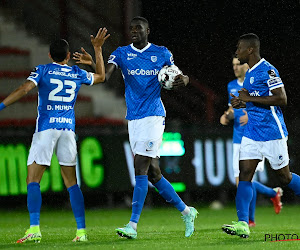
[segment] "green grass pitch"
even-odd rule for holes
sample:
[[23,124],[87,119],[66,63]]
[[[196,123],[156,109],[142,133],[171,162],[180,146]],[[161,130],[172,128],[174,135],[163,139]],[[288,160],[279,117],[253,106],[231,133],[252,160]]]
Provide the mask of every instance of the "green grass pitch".
[[256,213],[256,220],[257,226],[251,230],[250,238],[244,239],[223,233],[221,229],[222,224],[231,223],[232,220],[236,220],[236,212],[233,206],[220,210],[211,210],[206,207],[198,207],[199,214],[196,223],[196,231],[191,238],[184,238],[184,225],[180,217],[181,214],[174,208],[164,208],[144,209],[138,227],[138,237],[135,241],[121,238],[116,235],[114,229],[127,223],[130,217],[131,209],[110,209],[86,210],[86,220],[89,242],[75,243],[71,241],[74,238],[76,230],[75,221],[71,210],[49,210],[43,209],[41,215],[41,225],[42,239],[41,243],[30,243],[18,244],[14,243],[18,238],[22,237],[28,225],[29,221],[27,211],[0,211],[0,249],[137,249],[237,249],[241,250],[250,249],[300,249],[300,241],[265,242],[265,234],[296,234],[300,236],[300,206],[285,205],[280,215],[276,215],[271,206],[265,207],[258,207]]

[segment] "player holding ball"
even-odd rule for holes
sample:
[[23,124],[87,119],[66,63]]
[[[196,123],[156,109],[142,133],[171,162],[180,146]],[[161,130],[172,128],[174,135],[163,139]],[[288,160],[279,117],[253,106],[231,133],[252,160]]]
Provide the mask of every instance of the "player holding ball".
[[[134,189],[132,203],[132,214],[129,222],[125,227],[116,229],[116,231],[121,237],[132,238],[137,238],[137,226],[148,190],[148,181],[150,181],[157,189],[162,197],[176,207],[182,213],[182,217],[185,223],[185,236],[190,237],[194,231],[194,221],[198,213],[195,208],[187,206],[181,199],[175,191],[171,184],[162,176],[159,164],[159,151],[165,126],[165,118],[166,114],[164,106],[161,99],[161,86],[158,80],[158,74],[163,67],[167,65],[174,65],[173,57],[171,53],[167,48],[149,43],[148,38],[150,31],[148,21],[142,17],[134,17],[131,21],[129,29],[132,41],[130,45],[118,48],[111,54],[106,68],[105,81],[108,81],[113,72],[118,68],[121,69],[125,85],[125,94],[127,109],[126,119],[129,120],[128,124],[129,138],[132,151],[134,155],[135,178],[136,182]],[[79,63],[94,65],[92,58],[83,48],[82,53],[75,53],[73,58]],[[185,86],[189,83],[189,77],[181,74],[176,76],[172,84],[174,88]]]

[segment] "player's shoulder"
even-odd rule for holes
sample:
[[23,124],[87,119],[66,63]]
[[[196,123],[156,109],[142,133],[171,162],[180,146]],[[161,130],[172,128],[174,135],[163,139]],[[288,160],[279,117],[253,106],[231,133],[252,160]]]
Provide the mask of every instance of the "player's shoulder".
[[258,69],[257,74],[261,75],[263,77],[267,77],[267,78],[271,77],[275,77],[279,75],[278,70],[269,62],[264,59],[263,58],[259,68]]
[[169,51],[167,47],[164,46],[158,45],[151,43],[150,49],[151,48],[153,50],[161,51],[162,52]]
[[237,79],[235,79],[231,81],[227,84],[228,88],[231,88],[237,85]]

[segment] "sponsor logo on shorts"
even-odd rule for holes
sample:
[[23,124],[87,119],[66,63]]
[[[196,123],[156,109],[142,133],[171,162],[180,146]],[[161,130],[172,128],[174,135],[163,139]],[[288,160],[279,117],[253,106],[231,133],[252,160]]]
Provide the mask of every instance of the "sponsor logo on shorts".
[[153,151],[154,142],[150,141],[149,140],[146,144],[146,148],[147,146],[146,151]]

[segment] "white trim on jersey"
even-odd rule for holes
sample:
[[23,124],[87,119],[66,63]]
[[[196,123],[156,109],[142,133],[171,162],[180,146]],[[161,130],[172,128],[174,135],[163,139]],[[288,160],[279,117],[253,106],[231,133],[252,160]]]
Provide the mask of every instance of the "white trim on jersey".
[[110,63],[113,64],[118,68],[119,68],[118,64],[115,62],[111,60],[109,60],[108,63],[109,65]]
[[166,110],[163,103],[161,98],[160,97],[160,101],[164,110],[165,115],[166,117]]
[[263,58],[259,61],[259,62],[254,65],[250,70],[249,68],[249,72],[250,72],[256,68],[258,65],[259,67],[259,63],[260,64],[264,61],[266,60]]
[[40,116],[38,106],[39,108],[40,100],[40,96],[38,91],[38,99],[37,112],[38,116],[37,114],[36,125],[35,133],[36,132],[38,132],[38,128],[39,118]]
[[72,68],[72,67],[66,64],[63,65],[55,62],[52,62],[52,64],[57,64],[55,65],[63,66],[67,67]]
[[38,84],[33,78],[29,77],[28,76],[27,80],[32,81],[37,87],[38,85]]
[[152,44],[148,42],[148,44],[142,49],[141,50],[133,46],[133,43],[131,44],[130,45],[132,49],[136,51],[141,53],[148,49],[151,45]]
[[275,112],[274,106],[270,106],[271,112],[272,110],[272,115],[273,115],[279,129],[280,133],[283,139],[284,138],[285,138],[282,126],[280,122],[278,117]]

